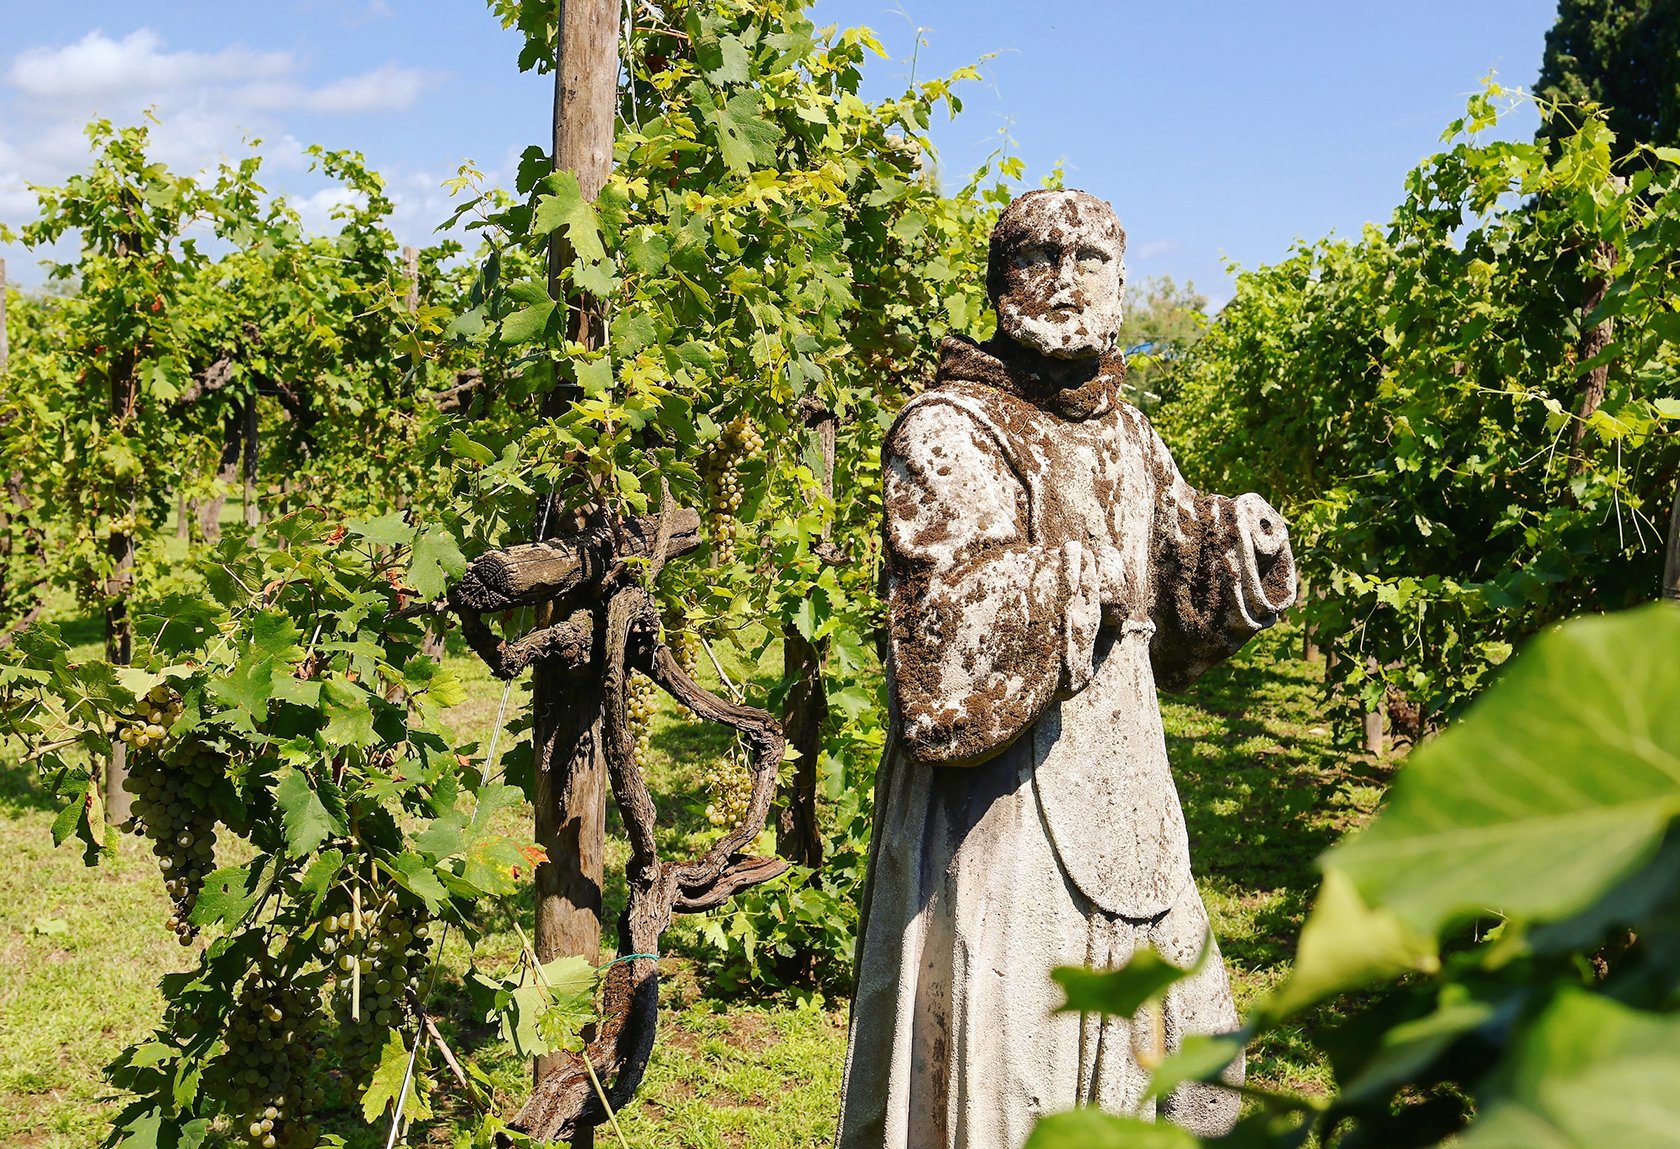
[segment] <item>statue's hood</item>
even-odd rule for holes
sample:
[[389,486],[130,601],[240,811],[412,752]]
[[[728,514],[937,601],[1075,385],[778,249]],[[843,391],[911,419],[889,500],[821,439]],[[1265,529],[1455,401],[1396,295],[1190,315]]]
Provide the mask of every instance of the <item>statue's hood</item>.
[[964,336],[948,336],[942,342],[935,386],[961,382],[981,383],[1021,397],[1068,419],[1080,421],[1106,414],[1116,406],[1126,371],[1124,357],[1117,351],[1088,359],[1064,361],[1052,359],[1021,347],[1002,335],[995,335],[983,344]]

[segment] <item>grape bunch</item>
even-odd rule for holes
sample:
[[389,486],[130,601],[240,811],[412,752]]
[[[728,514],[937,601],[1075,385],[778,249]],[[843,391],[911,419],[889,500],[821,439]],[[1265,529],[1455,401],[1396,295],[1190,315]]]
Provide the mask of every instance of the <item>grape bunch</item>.
[[630,671],[627,676],[626,689],[626,707],[628,724],[635,741],[635,750],[638,761],[645,762],[651,753],[651,732],[652,720],[656,710],[656,685],[648,678],[638,672]]
[[697,631],[686,625],[674,633],[671,647],[675,660],[684,673],[692,678],[697,671],[701,649],[701,639]]
[[744,411],[729,422],[718,439],[707,446],[700,461],[700,472],[706,481],[710,500],[708,520],[716,565],[723,566],[734,561],[740,524],[736,516],[742,503],[743,487],[741,475],[743,464],[762,450],[765,440]]
[[210,805],[211,788],[226,775],[227,757],[223,751],[190,736],[155,753],[135,755],[123,787],[133,794],[134,832],[148,837],[173,906],[167,924],[184,946],[190,944],[198,933],[188,918],[207,875],[214,869],[217,819]]
[[365,893],[359,923],[347,896],[329,903],[320,947],[335,972],[333,1007],[338,1023],[340,1061],[347,1076],[354,1081],[366,1080],[378,1065],[387,1030],[401,1023],[421,993],[433,931],[423,907],[400,898],[394,889]]
[[180,698],[170,687],[160,684],[155,686],[137,702],[135,710],[120,722],[119,738],[135,750],[158,749],[168,740],[168,726],[181,716],[184,707]]
[[746,816],[752,797],[752,777],[746,756],[737,745],[730,753],[714,760],[705,779],[712,798],[705,811],[709,823],[720,828],[737,826]]
[[254,1149],[302,1149],[316,1144],[316,1131],[305,1116],[320,1107],[324,1093],[309,1072],[314,1059],[313,1022],[318,1002],[315,989],[290,978],[278,978],[260,970],[251,974],[240,988],[232,1019],[226,1032],[227,1048],[207,1074],[207,1083],[232,1116],[235,1135]]

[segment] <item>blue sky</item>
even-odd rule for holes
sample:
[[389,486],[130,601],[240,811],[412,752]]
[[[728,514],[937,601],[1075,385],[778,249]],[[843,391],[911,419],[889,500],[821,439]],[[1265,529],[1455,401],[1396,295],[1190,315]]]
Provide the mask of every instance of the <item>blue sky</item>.
[[[1491,70],[1508,86],[1532,86],[1556,0],[1189,2],[1118,0],[820,0],[813,12],[819,23],[868,24],[890,50],[869,72],[869,93],[887,94],[915,73],[922,78],[990,55],[959,119],[934,126],[945,173],[969,171],[1008,136],[1034,178],[1062,162],[1069,183],[1114,201],[1130,234],[1132,278],[1162,274],[1191,279],[1217,301],[1229,294],[1226,260],[1249,266],[1282,258],[1292,241],[1387,220],[1407,169],[1435,148],[1440,131]],[[0,45],[0,221],[22,223],[33,204],[23,184],[58,181],[84,161],[81,125],[93,113],[130,123],[155,106],[160,158],[188,170],[241,154],[244,139],[262,136],[269,186],[293,195],[308,219],[324,224],[331,195],[307,170],[306,144],[359,149],[387,177],[399,207],[395,226],[404,240],[423,243],[448,210],[441,183],[469,158],[497,180],[510,181],[514,156],[546,135],[549,83],[516,71],[517,41],[475,0],[276,0],[267,3],[78,0],[54,5],[10,4]],[[1,248],[14,281],[38,282],[30,254]],[[1512,135],[1533,131],[1533,109],[1519,109],[1501,128]]]

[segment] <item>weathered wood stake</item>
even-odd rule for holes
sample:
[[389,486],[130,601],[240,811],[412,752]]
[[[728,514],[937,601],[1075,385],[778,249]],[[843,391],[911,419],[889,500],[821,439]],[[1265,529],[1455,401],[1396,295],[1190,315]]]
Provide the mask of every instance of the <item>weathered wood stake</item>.
[[[823,674],[828,642],[810,643],[793,625],[784,629],[784,676],[792,681],[783,705],[783,726],[788,742],[798,755],[792,777],[779,789],[775,814],[778,855],[798,865],[817,870],[822,865],[823,842],[817,818],[818,758],[820,753],[822,728],[829,712]],[[836,442],[836,416],[814,400],[804,410],[806,424],[813,434],[820,461],[819,477],[825,500],[832,504]],[[830,536],[830,522],[825,518],[822,535],[825,542]]]
[[1680,602],[1680,487],[1677,488],[1671,512],[1671,519],[1668,533],[1665,564],[1661,597],[1673,601]]
[[[107,661],[118,666],[128,666],[132,659],[132,624],[126,605],[133,581],[136,549],[133,527],[112,527],[106,546],[112,567],[105,586],[104,638]],[[139,349],[129,346],[116,355],[109,371],[108,411],[112,424],[122,425],[132,415],[138,401],[136,370]],[[112,754],[107,766],[104,793],[107,818],[112,825],[125,826],[131,821],[131,798],[124,786],[128,775],[125,744],[114,740]],[[116,517],[132,522],[138,510],[133,480],[118,481],[113,491]],[[116,254],[119,263],[134,254],[139,248],[138,238],[124,235],[117,239]]]
[[258,468],[258,397],[254,388],[245,401],[243,416],[243,518],[246,525],[255,527],[261,518],[257,494]]
[[[537,902],[534,944],[540,961],[577,953],[592,961],[598,960],[607,778],[602,746],[602,687],[598,667],[575,672],[543,659],[533,673],[535,837],[548,856],[533,875]],[[617,95],[620,0],[559,0],[552,119],[554,169],[574,172],[584,198],[593,201],[610,176]],[[562,232],[554,233],[549,249],[549,291],[552,298],[565,301],[570,335],[587,346],[600,346],[604,335],[599,302],[566,294],[563,273],[574,259]],[[565,389],[557,389],[544,399],[543,414],[552,418],[563,413],[571,400]],[[563,1057],[539,1058],[533,1072],[536,1082],[563,1069]],[[574,1145],[593,1145],[593,1126],[578,1131]],[[564,526],[547,507],[541,517],[549,528]],[[546,608],[539,608],[538,626],[552,623]]]

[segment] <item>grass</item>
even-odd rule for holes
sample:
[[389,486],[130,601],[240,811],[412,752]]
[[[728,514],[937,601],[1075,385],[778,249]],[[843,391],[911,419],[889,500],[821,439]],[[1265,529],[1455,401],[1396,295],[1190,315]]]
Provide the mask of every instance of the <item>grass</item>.
[[[168,905],[143,843],[124,837],[109,863],[87,870],[74,849],[50,846],[51,804],[26,763],[0,760],[0,963],[0,1145],[62,1149],[98,1144],[120,1100],[102,1080],[99,1068],[148,1031],[161,1012],[158,976],[194,962],[162,927]],[[1169,749],[1180,783],[1198,877],[1242,1007],[1282,979],[1316,879],[1311,861],[1323,848],[1371,814],[1387,778],[1384,767],[1338,749],[1320,717],[1319,668],[1294,658],[1299,636],[1286,629],[1258,640],[1226,666],[1214,669],[1186,696],[1162,699]],[[668,934],[661,1036],[639,1096],[621,1116],[631,1146],[756,1149],[827,1145],[832,1141],[844,1048],[844,1002],[771,997],[747,1001],[710,997],[691,918]],[[662,849],[686,852],[711,835],[695,764],[723,751],[722,736],[665,714],[656,723],[649,775],[663,813]],[[459,980],[467,961],[465,945],[451,939],[433,1008],[453,1046],[495,1081],[498,1111],[510,1114],[522,1098],[528,1071],[487,1029],[466,1019]],[[1250,1077],[1258,1085],[1320,1091],[1328,1078],[1296,1029],[1271,1037],[1250,1054]],[[502,703],[502,687],[473,659],[454,649],[447,658],[467,687],[467,698],[451,715],[463,737],[487,741]],[[529,896],[492,920],[478,959],[489,970],[506,971],[519,953],[510,915],[530,916]],[[467,1112],[440,1073],[439,1120],[413,1134],[414,1144],[450,1145]],[[92,646],[99,639],[94,627],[66,617],[77,640]],[[624,848],[615,841],[608,853],[609,875],[621,871]],[[516,687],[507,704],[509,718],[519,713],[524,694]],[[625,895],[608,880],[609,916]],[[774,674],[775,650],[752,674]]]

